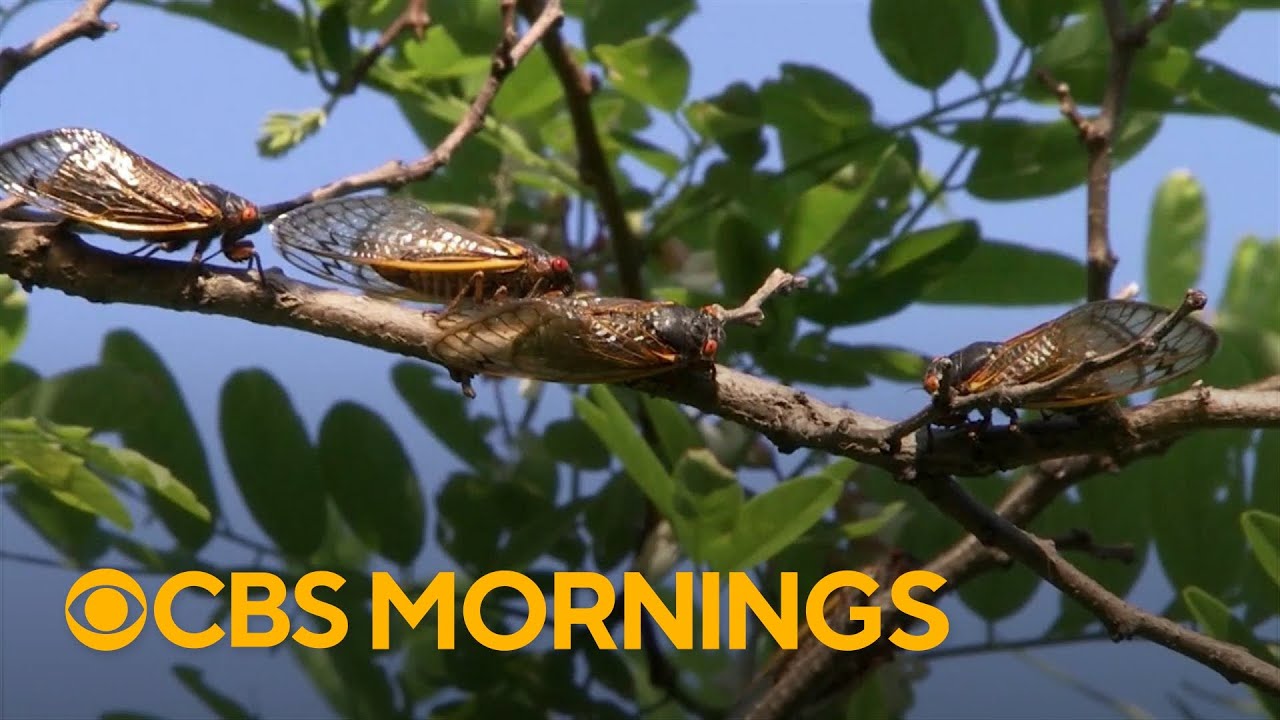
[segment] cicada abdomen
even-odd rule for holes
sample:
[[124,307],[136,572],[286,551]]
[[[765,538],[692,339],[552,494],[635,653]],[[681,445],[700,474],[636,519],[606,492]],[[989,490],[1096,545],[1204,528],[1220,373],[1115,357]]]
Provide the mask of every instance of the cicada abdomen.
[[[1103,300],[1082,305],[1056,318],[1001,343],[977,342],[947,356],[953,364],[952,387],[961,396],[994,388],[1052,381],[1087,359],[1119,351],[1137,342],[1174,312],[1145,302],[1129,300]],[[1084,375],[1039,397],[1027,397],[1020,406],[1031,409],[1056,409],[1082,407],[1102,403],[1168,383],[1200,367],[1212,357],[1220,343],[1217,333],[1209,326],[1196,318],[1184,317],[1148,352],[1138,353],[1124,361]],[[940,390],[941,374],[937,358],[926,371],[923,387],[932,395]]]
[[453,311],[436,319],[443,336],[431,346],[432,353],[449,367],[473,373],[580,384],[628,382],[698,363],[712,363],[723,340],[723,326],[719,318],[706,309],[695,309],[673,303],[593,296],[543,297]]
[[181,178],[99,131],[85,128],[63,128],[26,135],[0,146],[0,189],[28,204],[64,217],[77,225],[125,239],[143,240],[169,252],[196,243],[193,262],[198,262],[214,238],[221,238],[221,252],[230,260],[241,262],[256,259],[252,243],[241,239],[259,229],[263,223],[255,204],[216,185]]
[[310,274],[372,294],[435,303],[453,303],[466,296],[478,301],[500,296],[520,298],[545,294],[572,294],[575,278],[567,260],[530,243],[478,233],[438,216],[410,198],[386,196],[361,196],[315,202],[284,214],[269,225],[278,251],[288,262]]

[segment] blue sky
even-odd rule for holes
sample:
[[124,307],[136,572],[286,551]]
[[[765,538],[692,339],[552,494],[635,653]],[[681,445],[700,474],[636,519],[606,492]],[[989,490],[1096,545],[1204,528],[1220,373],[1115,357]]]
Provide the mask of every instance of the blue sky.
[[[297,72],[283,57],[206,25],[119,3],[107,13],[122,29],[98,42],[76,42],[21,74],[0,97],[0,139],[67,124],[97,127],[177,172],[221,184],[260,203],[273,202],[392,158],[413,159],[423,152],[391,101],[368,91],[343,100],[321,134],[280,160],[261,160],[253,146],[259,124],[269,111],[314,108],[325,99],[311,75]],[[95,361],[105,332],[130,327],[160,351],[176,375],[203,433],[230,521],[240,531],[259,536],[229,482],[216,435],[218,394],[225,376],[239,368],[264,367],[282,380],[312,430],[333,403],[352,398],[384,412],[409,449],[429,494],[456,463],[413,419],[390,385],[388,370],[400,358],[350,344],[231,319],[125,306],[97,305],[39,289],[31,297],[31,331],[17,358],[49,374]],[[59,609],[73,573],[0,561],[0,716],[83,716],[111,708],[190,716],[201,709],[167,674],[173,662],[200,663],[211,682],[263,714],[278,716],[328,714],[285,655],[215,649],[196,656],[172,651],[151,633],[125,652],[130,664],[80,648],[67,634]],[[867,29],[867,3],[861,0],[707,0],[675,37],[694,65],[691,97],[709,96],[736,79],[756,83],[776,74],[780,62],[812,63],[835,72],[874,98],[878,118],[890,121],[913,116],[928,106],[928,95],[899,80],[880,58]],[[1208,259],[1202,286],[1216,302],[1234,245],[1246,234],[1274,235],[1280,230],[1280,146],[1274,137],[1234,121],[1173,117],[1142,155],[1115,173],[1112,203],[1112,238],[1120,261],[1115,286],[1142,279],[1147,217],[1154,188],[1172,171],[1186,168],[1204,184],[1209,202]],[[938,662],[920,688],[914,718],[983,714],[1016,718],[1034,705],[1070,714],[1108,712],[1013,657],[1000,656]],[[1124,690],[1124,698],[1161,715],[1172,712],[1163,699],[1173,682],[1185,679],[1216,688],[1217,677],[1159,648],[1132,642],[1091,653],[1070,647],[1036,653],[1090,683]],[[849,331],[850,341],[902,344],[930,353],[948,352],[973,340],[1003,338],[1055,314],[1061,307],[1006,310],[912,307],[890,318]],[[949,198],[950,214],[980,219],[985,235],[1083,256],[1083,190],[1029,203],[991,205],[959,196]],[[1208,50],[1207,55],[1274,85],[1280,84],[1280,13],[1250,13]],[[857,391],[823,391],[823,399],[895,419],[911,413],[923,397],[899,385],[879,384]],[[68,15],[75,2],[42,0],[5,27],[0,46],[24,43]],[[996,629],[1001,638],[1032,635],[1056,612],[1057,600],[1045,589],[1028,609]],[[44,547],[5,509],[0,509],[0,548],[40,554]],[[1148,572],[1134,599],[1160,605],[1168,592],[1157,572]],[[985,627],[953,619],[952,643],[981,642]],[[952,157],[949,147],[925,141],[925,166],[938,173]],[[267,266],[282,265],[262,233],[257,238]],[[218,546],[218,560],[249,562],[233,548]],[[480,402],[488,406],[496,389],[480,385]],[[946,92],[967,93],[972,89],[957,80]],[[1008,694],[996,707],[990,696],[994,687]]]

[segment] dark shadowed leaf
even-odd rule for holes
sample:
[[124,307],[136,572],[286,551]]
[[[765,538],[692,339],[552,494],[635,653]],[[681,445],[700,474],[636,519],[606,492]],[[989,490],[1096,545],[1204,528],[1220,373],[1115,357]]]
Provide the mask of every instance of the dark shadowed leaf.
[[1004,21],[1015,35],[1029,45],[1037,45],[1051,36],[1058,23],[1068,14],[1081,5],[1080,0],[998,0],[997,4]]
[[923,289],[919,302],[937,304],[1011,305],[1053,305],[1077,302],[1083,297],[1085,270],[1083,263],[1068,255],[1051,251],[1034,249],[1017,243],[994,240],[984,240],[978,244],[963,262]]
[[[996,622],[1015,614],[1029,603],[1041,583],[1041,578],[1023,565],[1015,564],[1004,571],[984,574],[958,587],[958,594],[968,607],[988,622]],[[965,486],[979,501],[991,506],[1003,495],[1008,486],[1007,479],[992,475],[964,480]]]
[[[965,185],[974,196],[988,200],[1007,201],[1054,195],[1081,185],[1086,177],[1086,156],[1074,128],[1067,122],[1036,123],[1017,120],[965,121],[956,125],[952,138],[963,144],[976,147],[978,151]],[[1153,113],[1131,113],[1116,140],[1114,155],[1117,165],[1143,148],[1161,128],[1161,117]]]
[[136,0],[141,4],[157,7],[176,14],[197,18],[258,43],[287,52],[299,50],[305,46],[305,36],[300,17],[273,0],[213,0],[209,2],[193,2],[189,0]]
[[591,48],[604,44],[613,45],[635,38],[657,33],[665,33],[673,31],[683,19],[695,10],[695,3],[691,0],[654,0],[645,2],[588,2],[584,4],[582,16],[587,46]]
[[392,383],[418,419],[432,432],[449,451],[478,470],[485,470],[493,464],[494,451],[485,438],[494,423],[487,417],[469,417],[466,408],[466,400],[456,386],[449,381],[444,386],[436,385],[437,375],[429,368],[417,363],[401,362],[392,369]]
[[962,19],[962,44],[963,52],[962,69],[972,77],[979,80],[986,76],[996,62],[998,54],[998,42],[995,28],[985,2],[981,0],[950,0],[956,4],[956,11]]
[[285,553],[295,557],[306,557],[318,548],[324,536],[326,515],[324,487],[316,453],[310,442],[305,428],[283,387],[265,370],[239,370],[228,378],[220,395],[219,424],[227,459],[237,486],[254,520]]
[[340,402],[332,408],[321,423],[317,445],[321,476],[343,517],[365,545],[397,564],[408,565],[416,558],[423,545],[426,510],[419,483],[399,438],[378,414],[354,402]]
[[1146,293],[1151,302],[1175,308],[1181,301],[1188,289],[1194,287],[1201,271],[1207,227],[1207,222],[1204,192],[1198,181],[1185,170],[1178,170],[1169,175],[1157,190],[1151,210],[1147,242],[1146,281]]
[[84,567],[101,557],[109,548],[108,540],[101,528],[95,515],[69,506],[53,497],[47,490],[28,478],[28,481],[17,481],[15,490],[5,494],[5,499],[13,511],[64,557],[74,562],[75,566]]
[[685,117],[692,128],[702,136],[714,140],[731,159],[752,166],[766,153],[766,146],[761,132],[762,108],[759,96],[748,84],[739,82],[728,85],[720,94],[706,99],[689,103],[684,112]]
[[612,457],[589,427],[578,418],[567,418],[550,422],[543,432],[543,441],[547,450],[554,459],[582,469],[599,470],[609,466]]
[[870,26],[877,48],[894,71],[913,84],[930,89],[937,89],[965,65],[966,57],[965,42],[971,38],[962,30],[971,19],[965,13],[971,3],[952,0],[870,0]]
[[665,36],[656,35],[630,40],[618,45],[597,45],[592,49],[606,68],[608,80],[622,93],[666,111],[674,111],[683,103],[689,88],[690,68],[688,60],[678,46]]
[[825,325],[845,325],[865,322],[895,313],[915,301],[925,287],[954,271],[979,244],[979,228],[974,222],[956,222],[914,232],[897,240],[878,251],[841,281],[834,295],[810,290],[796,296],[796,300],[803,316]]
[[148,505],[183,547],[194,550],[203,546],[212,535],[213,524],[221,513],[204,446],[176,381],[160,356],[140,338],[130,331],[120,330],[109,333],[102,343],[101,362],[106,367],[125,368],[145,380],[149,388],[146,411],[129,411],[126,398],[117,397],[117,403],[124,403],[119,425],[123,443],[165,467],[209,510],[211,517],[207,522],[177,508],[148,493]]
[[38,372],[29,366],[13,361],[0,364],[0,409],[12,397],[29,389],[39,382],[41,378]]
[[351,70],[353,52],[350,35],[350,26],[345,2],[336,2],[328,5],[319,14],[316,31],[320,45],[330,68],[343,77]]
[[858,144],[856,140],[879,141],[877,134],[867,131],[871,120],[872,106],[868,97],[841,78],[820,67],[783,62],[777,78],[765,81],[759,92],[764,120],[778,131],[784,163],[790,168],[799,162],[820,163],[827,168],[837,168],[848,162],[844,153],[833,153],[832,148]]
[[635,511],[645,503],[642,491],[622,473],[609,479],[596,495],[584,513],[584,523],[591,537],[591,555],[597,567],[602,571],[608,571],[616,567],[636,549],[637,539],[644,528],[645,518],[643,513]]
[[762,279],[776,266],[775,254],[763,232],[737,212],[726,214],[716,228],[714,241],[717,273],[723,285],[725,296],[729,298],[746,298],[759,286]]

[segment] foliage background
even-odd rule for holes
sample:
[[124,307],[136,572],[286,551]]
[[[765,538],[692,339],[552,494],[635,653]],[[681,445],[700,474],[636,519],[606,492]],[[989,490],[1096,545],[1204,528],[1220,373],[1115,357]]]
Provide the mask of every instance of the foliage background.
[[[296,70],[280,53],[197,21],[135,4],[116,4],[107,13],[122,29],[96,43],[76,42],[23,73],[6,91],[0,106],[0,138],[62,125],[96,126],[175,170],[218,182],[261,203],[276,201],[390,158],[417,158],[423,146],[392,100],[367,88],[341,102],[323,130],[280,159],[262,160],[253,142],[267,111],[313,108],[325,99],[310,74]],[[448,567],[437,542],[436,492],[462,463],[422,426],[391,383],[390,368],[400,360],[354,345],[232,320],[113,305],[91,305],[47,290],[31,296],[28,334],[14,357],[47,376],[97,362],[105,333],[127,327],[156,349],[175,377],[199,430],[228,525],[254,541],[271,544],[246,510],[221,449],[218,410],[224,379],[240,368],[263,368],[281,382],[313,438],[333,404],[352,399],[376,410],[394,428],[414,466],[429,507],[426,549],[413,565],[418,577]],[[184,717],[208,712],[169,672],[175,662],[199,666],[210,684],[261,716],[334,715],[287,651],[175,651],[150,632],[121,656],[98,656],[77,646],[66,631],[58,610],[73,573],[4,559],[0,564],[0,710],[4,716],[85,716],[116,708]],[[1271,118],[1270,132],[1235,118],[1172,115],[1141,154],[1117,170],[1112,187],[1112,241],[1121,260],[1115,282],[1147,284],[1146,243],[1152,197],[1171,172],[1185,167],[1202,186],[1209,210],[1200,285],[1217,305],[1240,238],[1279,232],[1280,162]],[[1141,708],[1160,717],[1172,714],[1171,695],[1188,696],[1182,682],[1225,692],[1216,675],[1156,647],[1102,641],[1033,651],[1035,661],[1004,652],[938,660],[918,684],[909,717],[1022,716],[1035,712],[1115,716]],[[888,125],[928,109],[929,94],[904,83],[884,62],[870,33],[867,2],[704,1],[672,35],[692,65],[688,99],[707,98],[737,80],[755,85],[778,76],[780,62],[810,64],[826,69],[873,98],[877,120]],[[925,354],[944,353],[975,339],[1001,339],[1057,313],[1083,295],[1079,294],[1032,306],[914,304],[879,320],[839,330],[832,338],[850,344],[900,345]],[[1015,203],[985,202],[959,191],[923,218],[920,227],[976,217],[984,235],[1083,258],[1084,191],[1076,190]],[[1280,83],[1280,23],[1275,12],[1246,12],[1200,52],[1273,88]],[[1025,605],[991,625],[954,596],[943,605],[954,621],[947,647],[982,643],[991,634],[1001,639],[1036,638],[1059,614],[1057,594],[1042,587]],[[888,418],[904,417],[924,401],[912,384],[875,379],[861,387],[817,387],[818,396]],[[35,2],[0,31],[0,46],[21,43],[65,17],[73,2]],[[963,282],[987,300],[1056,281],[1028,271],[1014,276],[969,268]],[[48,546],[7,508],[0,508],[0,547],[9,552],[49,556]],[[1128,597],[1145,608],[1160,609],[1174,597],[1153,552]],[[220,565],[252,564],[258,555],[240,544],[216,538],[201,557]],[[924,167],[936,175],[951,161],[955,147],[918,132]],[[515,383],[481,387],[471,413],[494,414],[497,393],[519,412]],[[1195,513],[1194,496],[1169,492],[1150,505],[1176,518]],[[682,134],[661,118],[645,136],[662,147],[683,148]],[[552,388],[538,415],[553,420],[570,414],[566,393]],[[140,522],[135,538],[167,548],[169,536],[157,522]],[[972,80],[959,75],[939,91],[944,100],[973,92]],[[1009,32],[1000,23],[998,73],[1015,50]],[[1017,106],[1017,114],[1053,122],[1056,108]],[[1188,573],[1206,572],[1212,557],[1188,557]],[[653,183],[653,171],[626,163],[637,182]],[[267,266],[280,264],[262,234],[258,236]],[[1069,681],[1036,668],[1047,662],[1074,679]],[[451,32],[443,0],[431,9]],[[1089,486],[1104,494],[1111,479],[1098,477]],[[775,167],[780,159],[772,142],[764,163]],[[1115,513],[1133,515],[1125,500],[1110,507]],[[1073,686],[1074,682],[1101,692],[1108,702]],[[743,480],[763,488],[760,472]],[[1060,160],[1084,163],[1082,152]],[[576,22],[567,34],[580,45]],[[147,515],[133,503],[135,521]]]

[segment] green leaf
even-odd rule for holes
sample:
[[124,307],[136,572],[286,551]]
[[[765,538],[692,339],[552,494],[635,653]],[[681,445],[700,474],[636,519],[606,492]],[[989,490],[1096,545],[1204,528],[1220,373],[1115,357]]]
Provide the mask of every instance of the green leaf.
[[665,516],[672,524],[682,546],[695,562],[707,562],[717,569],[729,570],[719,564],[732,549],[733,535],[737,529],[740,511],[743,506],[743,489],[733,471],[722,465],[710,450],[699,448],[687,452],[676,464],[672,474],[675,480],[675,514]]
[[1241,525],[1255,557],[1259,563],[1276,584],[1280,588],[1280,516],[1258,510],[1248,510],[1241,515]]
[[1147,243],[1146,273],[1147,295],[1153,303],[1173,307],[1180,303],[1187,289],[1194,287],[1201,271],[1207,227],[1205,200],[1203,189],[1196,179],[1186,170],[1177,170],[1170,174],[1158,189],[1152,205]]
[[262,123],[256,143],[260,154],[264,157],[281,157],[316,133],[325,125],[327,114],[323,109],[312,109],[299,112],[270,112]]
[[[822,68],[792,63],[783,63],[778,79],[767,80],[760,89],[759,96],[765,121],[777,129],[785,166],[792,167],[801,162],[813,165],[816,158],[828,172],[851,162],[850,152],[861,149],[863,142],[879,154],[882,138],[876,133],[868,131],[871,123],[872,105],[868,97],[839,77]],[[842,147],[846,152],[831,154],[832,147]]]
[[[504,82],[502,90],[496,97],[492,107],[496,116],[509,121],[527,117],[555,105],[563,96],[562,87],[545,53],[538,52],[531,54],[522,60]],[[486,56],[485,63],[490,62]]]
[[674,495],[674,482],[651,447],[647,444],[636,429],[632,420],[605,385],[592,385],[587,392],[587,397],[575,396],[573,402],[576,413],[593,431],[601,441],[620,461],[632,479],[645,493],[664,516],[670,518],[675,516]]
[[760,282],[777,264],[774,253],[765,234],[740,214],[734,212],[723,215],[723,220],[716,224],[713,241],[715,250],[717,273],[723,285],[725,296],[731,298],[746,298],[759,287]]
[[121,402],[118,391],[115,395],[120,417],[111,427],[118,427],[124,444],[169,469],[181,484],[192,491],[199,503],[210,512],[209,520],[205,521],[160,498],[152,491],[147,494],[147,505],[183,547],[193,551],[203,547],[212,535],[214,523],[220,515],[220,508],[209,467],[205,448],[176,381],[159,355],[140,338],[130,331],[118,330],[105,336],[100,356],[103,367],[126,368],[148,386],[146,411],[132,410],[130,404]]
[[978,227],[974,222],[956,222],[917,231],[900,238],[877,252],[841,281],[835,295],[811,291],[798,295],[796,300],[804,316],[824,325],[845,325],[865,322],[896,313],[916,300],[924,288],[950,273],[978,246],[980,234]]
[[937,89],[962,68],[966,59],[965,41],[970,37],[963,29],[970,20],[964,13],[967,3],[952,0],[870,0],[870,26],[877,48],[896,73],[911,83],[929,89]]
[[1280,334],[1280,274],[1273,270],[1280,265],[1280,238],[1265,240],[1252,236],[1246,236],[1236,247],[1221,305],[1224,316],[1228,315],[1248,327],[1266,329]]
[[352,66],[353,53],[350,36],[350,26],[345,2],[334,2],[325,7],[318,17],[316,30],[321,49],[331,69],[338,73],[339,77],[346,77]]
[[24,339],[27,328],[27,295],[13,279],[5,275],[0,275],[0,363],[7,362]]
[[[1072,126],[1064,121],[1037,123],[1015,120],[998,119],[957,123],[951,139],[979,149],[966,181],[966,188],[976,197],[987,200],[1007,201],[1055,195],[1083,184],[1086,178],[1086,155]],[[1113,154],[1117,167],[1151,141],[1162,125],[1158,113],[1135,113],[1129,115],[1116,140]]]
[[440,441],[446,449],[478,470],[486,470],[493,465],[495,455],[486,438],[494,423],[487,417],[469,418],[465,406],[466,400],[454,385],[436,386],[436,373],[419,363],[402,362],[392,368],[393,383],[400,395],[416,416]]
[[956,10],[962,19],[962,44],[963,54],[962,69],[977,81],[983,79],[994,65],[998,55],[998,41],[994,25],[985,3],[981,0],[955,0]]
[[135,481],[147,491],[149,496],[165,499],[176,508],[205,523],[210,523],[211,511],[201,503],[193,492],[174,477],[169,470],[130,448],[115,448],[92,442],[87,439],[75,440],[68,438],[64,440],[65,446],[81,455],[95,470]]
[[752,498],[741,508],[730,545],[718,550],[713,567],[726,571],[745,570],[766,561],[796,541],[818,522],[828,512],[840,495],[843,485],[843,478],[835,473],[825,471],[814,475],[787,480]]
[[995,305],[1055,305],[1075,303],[1083,297],[1085,267],[1079,260],[1058,252],[1034,249],[1018,243],[983,239],[962,262],[923,289],[918,301],[933,304]]
[[670,466],[674,466],[688,451],[703,446],[702,437],[690,418],[683,412],[680,405],[642,393],[640,397],[663,454]]
[[594,49],[603,44],[614,45],[635,38],[654,34],[650,27],[658,23],[658,33],[672,32],[695,8],[693,0],[647,0],[643,2],[587,2],[582,13],[584,30],[587,46]]
[[546,449],[553,459],[587,470],[601,470],[608,467],[612,459],[608,450],[586,424],[580,418],[566,418],[551,422],[544,428],[542,439]]
[[308,438],[307,432],[283,387],[266,371],[254,369],[237,371],[226,381],[220,397],[219,424],[227,458],[233,477],[250,513],[261,528],[285,553],[294,557],[307,557],[319,547],[326,530],[325,497],[317,455]]
[[[486,73],[492,61],[489,53],[471,56],[464,54],[449,32],[448,28],[439,23],[434,23],[426,32],[422,40],[413,37],[407,38],[402,47],[403,58],[412,66],[414,75],[422,80],[432,80],[460,78]],[[518,75],[527,64],[536,62],[537,53],[521,61],[511,79]],[[495,99],[495,107],[502,102],[506,92],[501,92]]]
[[606,69],[608,79],[620,92],[669,112],[676,110],[687,96],[690,78],[690,65],[683,52],[667,37],[658,35],[634,39],[618,45],[598,45],[592,48]]
[[41,381],[41,377],[38,372],[26,365],[13,361],[0,364],[0,414],[3,414],[3,408],[14,396],[28,391]]
[[300,50],[305,46],[302,22],[299,17],[273,0],[212,0],[208,2],[194,2],[190,0],[134,0],[139,4],[159,8],[172,13],[204,20],[216,26],[266,46],[288,52]]
[[844,187],[836,183],[823,183],[813,187],[798,196],[788,212],[782,230],[780,244],[781,264],[784,269],[793,271],[801,269],[815,254],[821,252],[863,202],[871,187],[867,182],[853,188]]
[[[1182,591],[1182,598],[1194,617],[1202,632],[1216,639],[1243,647],[1260,660],[1271,665],[1277,665],[1276,658],[1256,636],[1235,617],[1224,603],[1212,594],[1198,587],[1191,586]],[[1261,689],[1251,688],[1253,692],[1270,717],[1280,717],[1280,698]]]
[[426,510],[418,479],[398,437],[378,414],[354,402],[340,402],[330,409],[321,423],[317,445],[321,478],[345,521],[365,545],[384,557],[402,566],[411,564],[421,551],[424,540]]
[[997,4],[1004,20],[1010,29],[1019,39],[1032,46],[1038,45],[1052,35],[1058,24],[1081,3],[1077,0],[998,0]]
[[759,96],[749,85],[737,81],[727,87],[721,93],[703,100],[690,103],[685,109],[684,114],[691,127],[702,136],[714,140],[730,159],[752,166],[763,156],[767,149],[762,136],[762,108]]
[[841,526],[840,531],[848,539],[855,540],[874,536],[890,524],[907,506],[906,502],[900,500],[891,502],[881,508],[875,515],[852,522],[846,523]]

